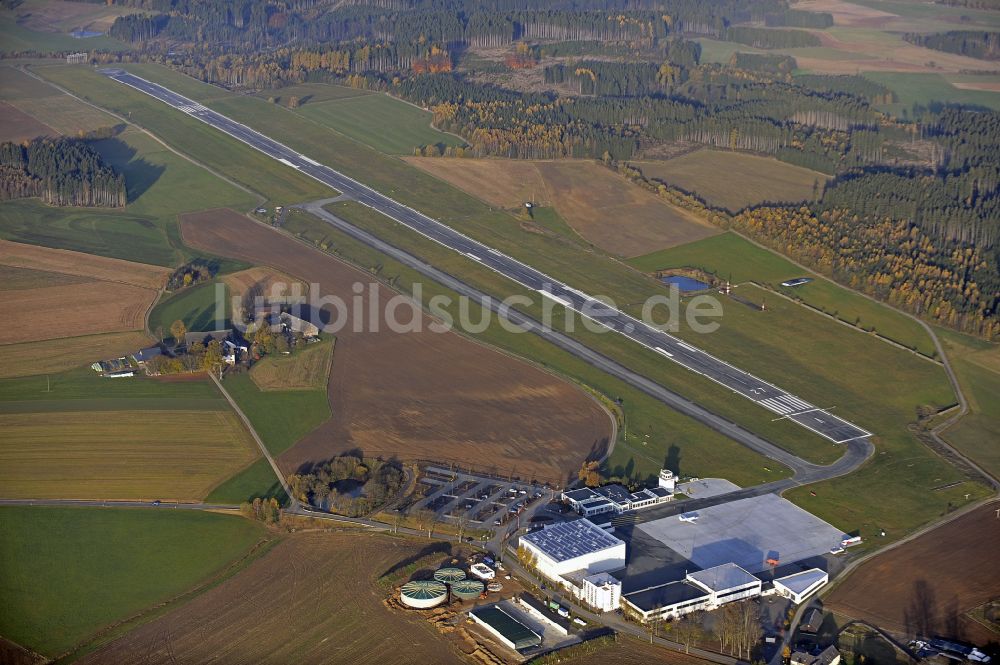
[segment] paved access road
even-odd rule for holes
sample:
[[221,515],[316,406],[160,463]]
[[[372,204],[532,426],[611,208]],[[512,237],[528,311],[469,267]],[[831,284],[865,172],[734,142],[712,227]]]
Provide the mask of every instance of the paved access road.
[[120,69],[101,69],[104,75],[149,95],[221,131],[283,163],[325,184],[360,203],[370,207],[434,241],[466,256],[501,274],[524,287],[601,324],[658,353],[665,358],[724,386],[735,393],[836,443],[843,443],[868,437],[871,433],[727,363],[675,337],[609,306],[598,300],[506,255],[484,245],[445,225],[366,186],[248,127],[168,89]]

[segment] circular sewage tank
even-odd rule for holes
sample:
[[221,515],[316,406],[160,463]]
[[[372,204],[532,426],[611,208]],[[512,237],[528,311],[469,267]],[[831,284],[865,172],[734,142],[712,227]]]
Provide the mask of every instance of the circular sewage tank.
[[403,585],[401,589],[401,600],[403,604],[411,608],[424,609],[436,607],[447,600],[447,587],[443,583],[436,581],[412,581]]
[[480,581],[467,579],[455,582],[451,586],[451,590],[454,595],[463,600],[469,600],[478,599],[482,594],[484,590],[484,583]]
[[449,584],[452,584],[466,579],[466,573],[461,569],[453,567],[445,567],[436,571],[433,576],[436,581]]

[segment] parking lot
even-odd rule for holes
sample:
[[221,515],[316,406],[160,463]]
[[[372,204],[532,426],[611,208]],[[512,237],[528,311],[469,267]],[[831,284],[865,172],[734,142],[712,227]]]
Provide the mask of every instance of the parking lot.
[[545,486],[538,484],[508,481],[435,467],[426,467],[418,480],[420,499],[411,506],[410,510],[432,510],[444,519],[464,519],[469,522],[486,526],[501,526],[516,518],[537,501],[550,497],[550,491]]

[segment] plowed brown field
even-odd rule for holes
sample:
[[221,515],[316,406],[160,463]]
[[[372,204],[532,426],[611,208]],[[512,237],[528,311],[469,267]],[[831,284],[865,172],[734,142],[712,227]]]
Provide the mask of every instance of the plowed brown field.
[[[601,455],[611,434],[611,422],[601,407],[581,390],[528,364],[482,346],[454,333],[429,332],[430,318],[421,315],[422,332],[394,333],[383,324],[378,332],[354,332],[354,322],[335,332],[337,345],[328,392],[333,417],[280,456],[279,463],[285,472],[357,447],[367,454],[462,463],[561,483],[574,474],[583,460]],[[280,270],[317,287],[319,296],[336,295],[351,303],[353,283],[373,283],[372,277],[326,254],[229,210],[216,210],[182,217],[181,228],[186,243],[192,247]],[[374,287],[382,311],[394,293],[377,283]]]
[[20,142],[42,136],[52,136],[58,133],[54,130],[31,116],[4,102],[0,102],[0,116],[4,120],[0,124],[0,141]]
[[170,270],[163,267],[106,257],[68,250],[48,248],[4,240],[0,240],[0,264],[12,266],[81,276],[99,280],[118,282],[150,289],[158,289],[163,286]]
[[423,543],[369,534],[302,533],[292,535],[238,575],[166,615],[144,625],[83,658],[80,663],[152,664],[221,663],[287,664],[350,663],[354,665],[398,665],[414,663],[457,664],[466,662],[430,623],[416,615],[388,609],[382,602],[389,591],[376,586],[376,579],[389,568],[420,551]]
[[935,634],[972,641],[981,644],[997,640],[999,636],[964,613],[1000,596],[1000,569],[996,558],[1000,548],[1000,520],[997,515],[1000,502],[992,502],[867,562],[840,584],[828,598],[827,608],[854,618],[868,621],[895,633],[927,637]]

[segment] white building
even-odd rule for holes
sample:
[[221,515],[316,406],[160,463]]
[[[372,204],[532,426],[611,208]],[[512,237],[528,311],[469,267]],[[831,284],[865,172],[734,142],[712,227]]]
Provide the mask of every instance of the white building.
[[618,579],[605,572],[583,578],[580,597],[590,606],[600,611],[605,612],[613,611],[619,607],[620,603],[622,584]]
[[575,571],[584,571],[589,575],[624,568],[626,558],[626,544],[586,519],[549,525],[542,529],[522,536],[518,546],[536,557],[538,570],[548,578],[561,582],[562,576]]
[[761,595],[762,581],[734,563],[728,563],[687,575],[685,580],[672,582],[629,593],[622,596],[622,604],[636,613],[643,622],[656,618],[675,618],[700,610],[713,610],[727,603]]
[[776,594],[789,599],[795,604],[799,604],[809,596],[823,586],[829,582],[828,573],[817,568],[813,568],[795,574],[775,579],[773,583]]
[[762,581],[735,563],[727,563],[686,575],[687,581],[702,588],[710,594],[712,606],[717,607],[728,602],[736,601],[761,595]]
[[658,487],[668,490],[672,495],[675,491],[676,483],[676,478],[673,472],[668,469],[662,469],[659,474],[658,483]]
[[[661,472],[661,486],[647,488],[631,493],[621,485],[614,484],[593,488],[581,488],[562,492],[561,499],[570,505],[576,512],[585,517],[590,517],[606,513],[621,514],[625,512],[646,508],[672,500],[674,493],[672,487],[669,489],[663,486],[663,472]],[[665,472],[672,476],[672,472]]]

